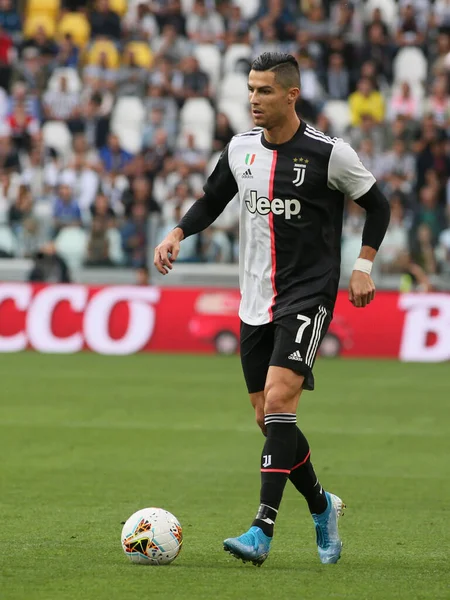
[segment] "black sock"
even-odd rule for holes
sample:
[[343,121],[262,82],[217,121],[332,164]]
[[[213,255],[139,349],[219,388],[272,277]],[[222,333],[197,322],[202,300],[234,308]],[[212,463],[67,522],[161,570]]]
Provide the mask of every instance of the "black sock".
[[273,536],[274,524],[285,486],[295,459],[297,438],[296,429],[296,415],[289,413],[275,413],[264,416],[267,434],[261,461],[261,482],[260,507],[255,519],[252,524],[261,528],[266,535]]
[[313,465],[310,460],[310,450],[308,442],[304,435],[298,427],[296,427],[297,445],[296,457],[289,478],[298,491],[304,496],[308,504],[309,509],[311,513],[320,514],[325,511],[328,503],[323,489],[314,471]]

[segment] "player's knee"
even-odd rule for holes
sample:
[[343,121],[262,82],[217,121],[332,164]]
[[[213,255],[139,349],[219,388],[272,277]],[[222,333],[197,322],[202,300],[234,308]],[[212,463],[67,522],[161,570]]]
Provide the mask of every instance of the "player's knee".
[[287,382],[279,381],[268,382],[265,391],[265,414],[269,414],[285,412],[290,412],[293,399],[294,392],[291,386]]

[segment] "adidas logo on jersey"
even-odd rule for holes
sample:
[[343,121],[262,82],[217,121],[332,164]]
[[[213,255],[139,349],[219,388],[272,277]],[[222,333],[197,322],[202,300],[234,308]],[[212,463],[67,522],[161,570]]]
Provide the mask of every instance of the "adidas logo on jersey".
[[248,179],[253,178],[253,177],[252,173],[250,169],[249,169],[243,173],[242,178]]
[[298,216],[300,219],[301,205],[300,200],[294,199],[285,199],[275,198],[271,201],[265,196],[258,197],[256,190],[250,190],[250,200],[246,200],[246,205],[249,212],[253,214],[256,213],[263,215],[267,215],[272,212],[275,215],[285,215],[286,220],[290,220],[292,216]]
[[300,352],[297,350],[289,355],[288,358],[288,359],[298,361],[303,361],[303,359],[301,356]]

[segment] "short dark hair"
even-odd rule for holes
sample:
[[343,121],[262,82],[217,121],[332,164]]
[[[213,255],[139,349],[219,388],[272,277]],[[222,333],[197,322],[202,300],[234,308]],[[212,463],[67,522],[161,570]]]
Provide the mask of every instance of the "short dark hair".
[[281,85],[286,88],[296,87],[300,87],[300,72],[298,63],[295,57],[287,53],[275,52],[265,52],[256,58],[251,65],[251,69],[257,71],[273,71],[275,74],[275,80]]

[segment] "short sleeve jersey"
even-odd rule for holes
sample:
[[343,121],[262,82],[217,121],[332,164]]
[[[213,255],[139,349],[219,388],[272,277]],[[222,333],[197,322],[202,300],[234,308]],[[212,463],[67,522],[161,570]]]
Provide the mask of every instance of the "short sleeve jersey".
[[302,122],[293,138],[284,144],[276,145],[267,142],[260,127],[233,138],[223,152],[215,169],[204,186],[207,201],[216,202],[224,206],[238,193],[240,204],[240,257],[239,272],[241,293],[240,318],[249,325],[260,325],[323,302],[332,310],[336,299],[340,273],[340,254],[344,196],[357,200],[368,192],[375,182],[375,178],[362,164],[354,150],[341,139],[331,137]]

